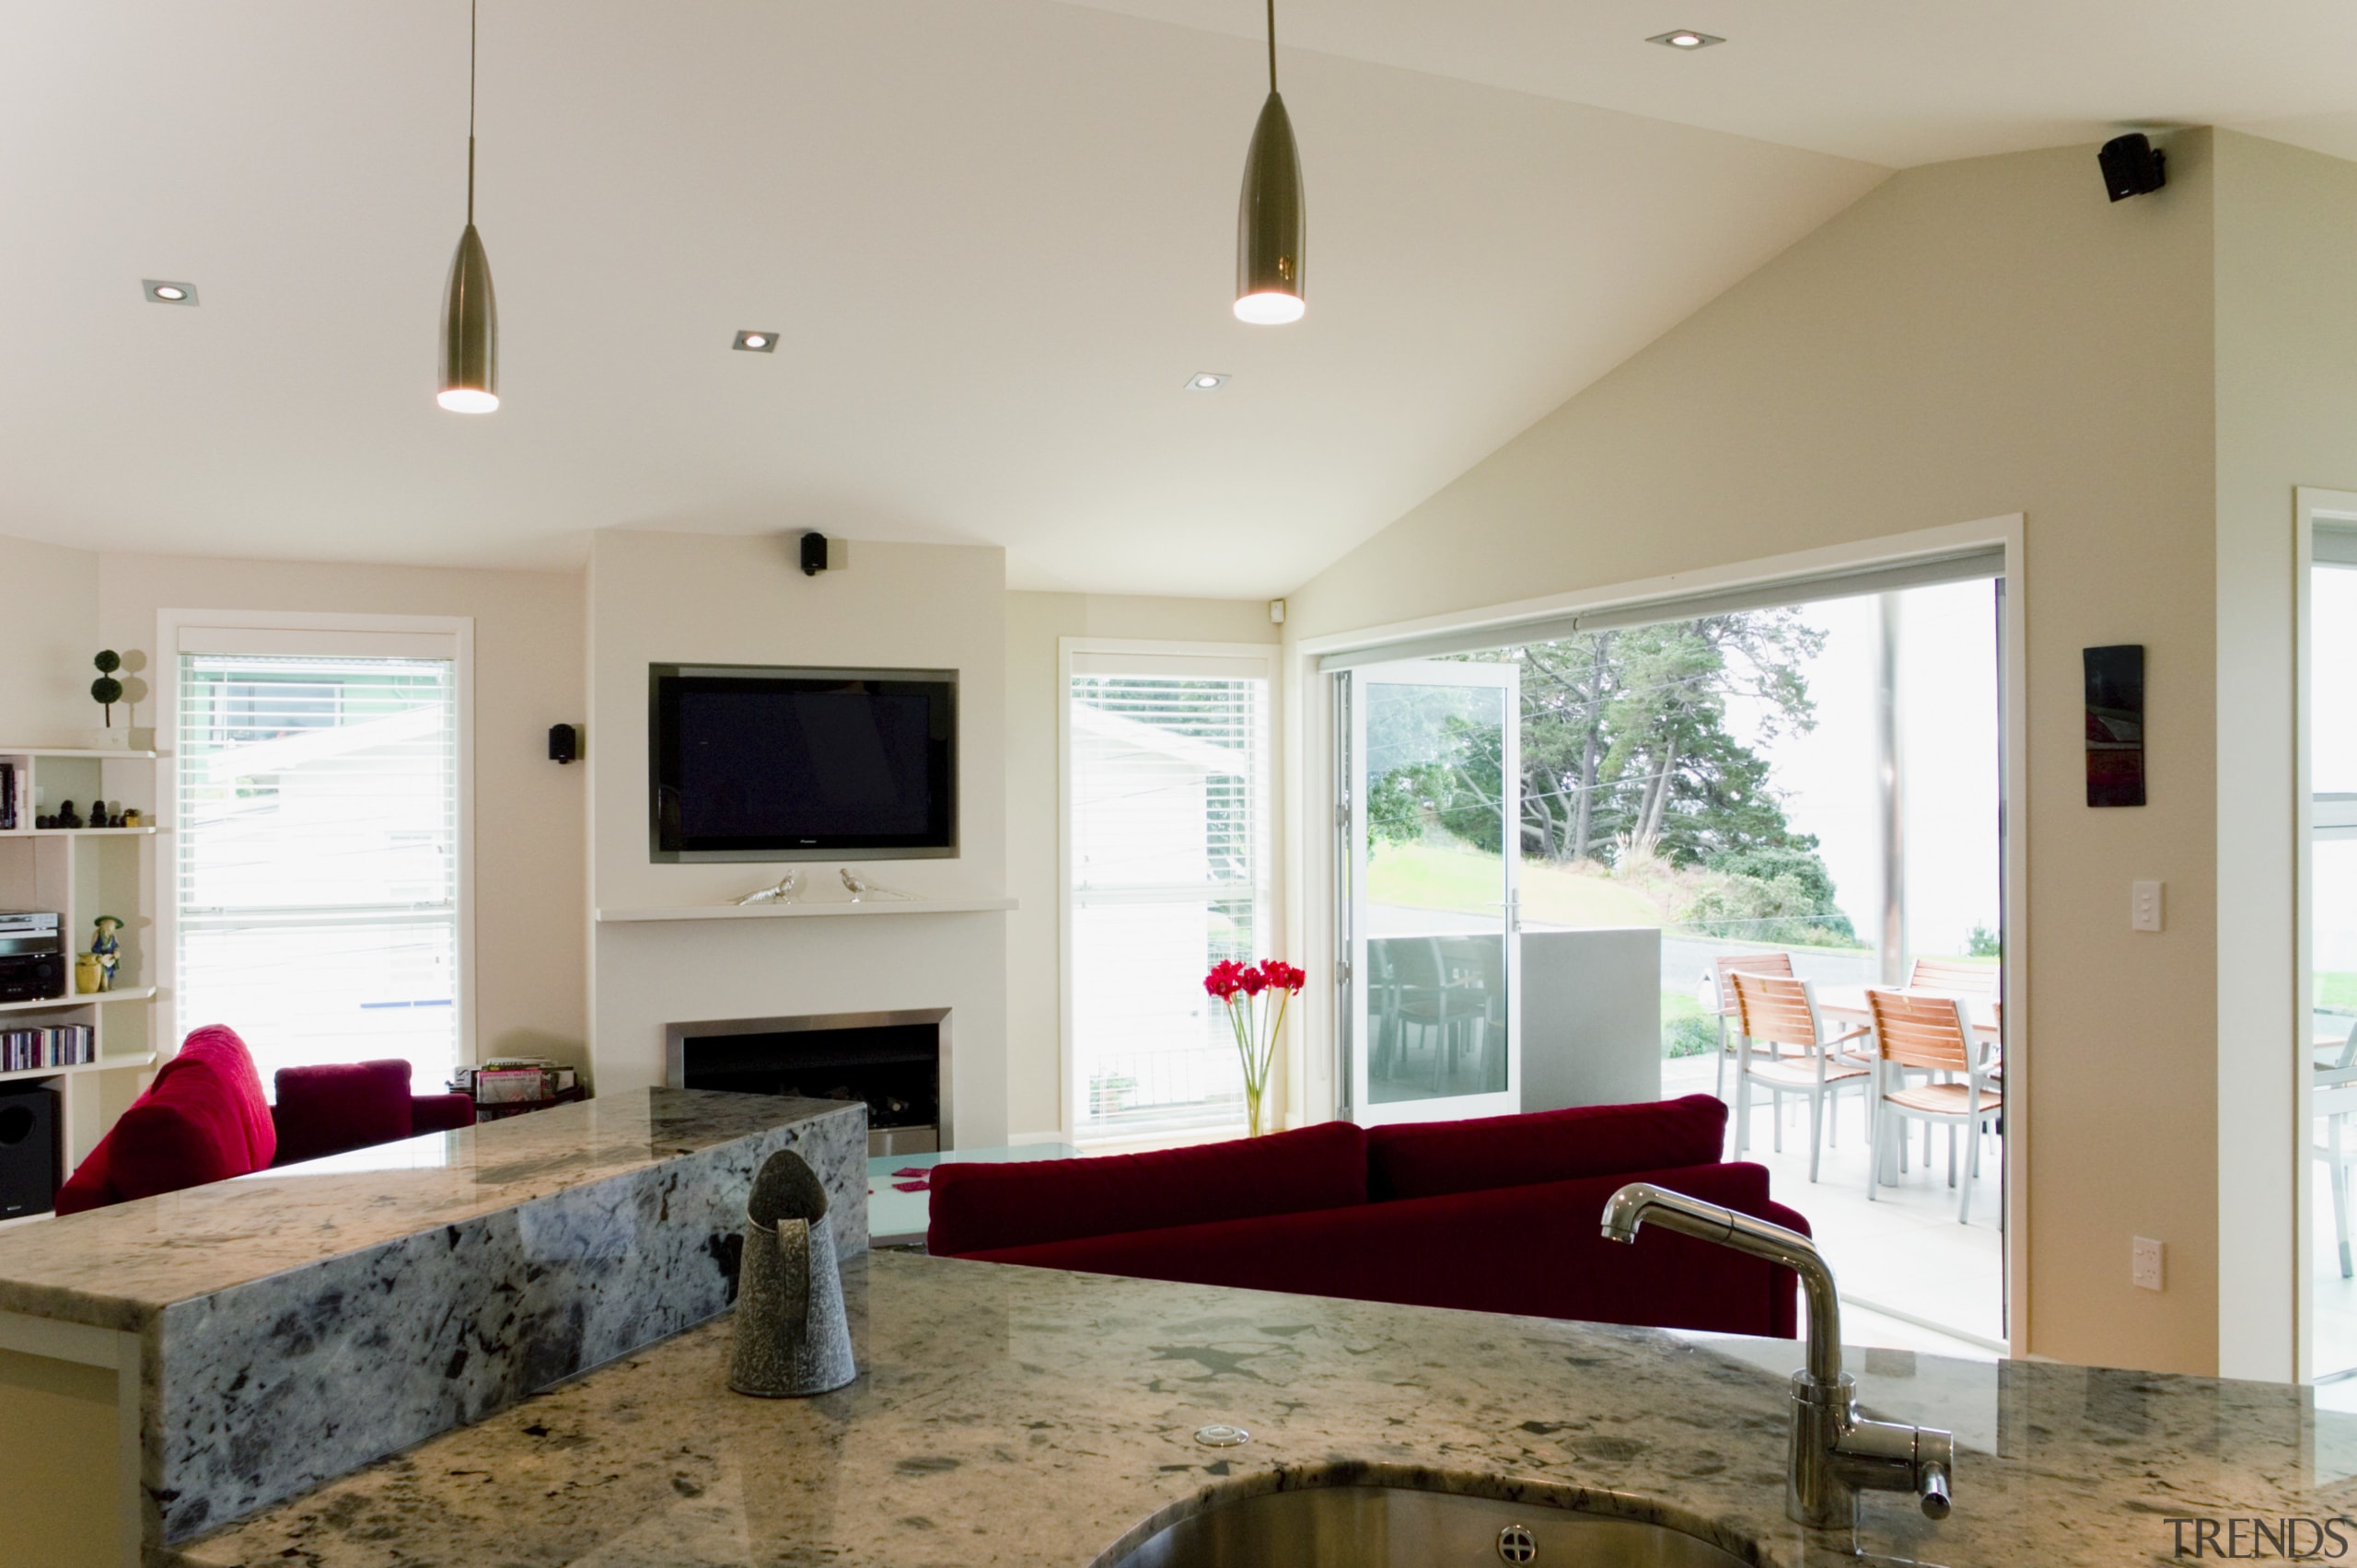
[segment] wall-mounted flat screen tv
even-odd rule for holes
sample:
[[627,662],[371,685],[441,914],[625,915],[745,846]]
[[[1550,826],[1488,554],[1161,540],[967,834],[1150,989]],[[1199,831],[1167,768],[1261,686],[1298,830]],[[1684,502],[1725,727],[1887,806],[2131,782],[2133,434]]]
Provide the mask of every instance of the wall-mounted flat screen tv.
[[955,856],[957,853],[957,679],[955,672],[658,665],[651,667],[652,859],[668,862]]

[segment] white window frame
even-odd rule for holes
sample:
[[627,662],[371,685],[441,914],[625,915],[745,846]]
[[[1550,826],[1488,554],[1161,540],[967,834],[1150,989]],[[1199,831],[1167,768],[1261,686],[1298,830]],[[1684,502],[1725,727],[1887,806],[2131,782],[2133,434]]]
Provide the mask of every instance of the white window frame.
[[[1060,1127],[1064,1143],[1075,1143],[1082,1094],[1076,1053],[1073,941],[1074,935],[1071,698],[1075,656],[1106,655],[1192,658],[1251,664],[1265,684],[1267,714],[1263,764],[1268,783],[1264,807],[1270,936],[1274,940],[1288,930],[1284,896],[1283,725],[1280,645],[1276,644],[1115,639],[1060,637],[1056,697],[1058,718],[1058,923]],[[1267,1107],[1271,1128],[1284,1104],[1286,1047],[1280,1041]],[[1165,1135],[1141,1134],[1137,1143],[1170,1144],[1223,1139],[1235,1135],[1237,1127]],[[1286,1036],[1295,1033],[1289,1016]]]
[[[180,660],[185,637],[249,643],[255,653],[317,652],[304,633],[329,633],[347,641],[348,650],[359,655],[448,656],[452,659],[457,735],[457,951],[458,1062],[476,1063],[474,762],[474,620],[470,617],[350,614],[328,612],[165,609],[158,611],[154,679],[157,744],[164,761],[158,771],[157,820],[175,831],[179,796]],[[183,1036],[177,981],[178,874],[176,848],[155,856],[156,974],[162,1056],[175,1053]],[[426,655],[422,639],[441,645]],[[365,641],[372,637],[382,644],[372,651]]]

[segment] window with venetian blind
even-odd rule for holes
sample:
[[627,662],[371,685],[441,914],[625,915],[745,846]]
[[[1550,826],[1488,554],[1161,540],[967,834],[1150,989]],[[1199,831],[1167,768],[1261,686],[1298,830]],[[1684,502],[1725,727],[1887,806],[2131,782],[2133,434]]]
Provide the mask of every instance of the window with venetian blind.
[[1070,1038],[1074,1132],[1083,1139],[1108,1139],[1242,1124],[1242,1076],[1228,1023],[1202,991],[1202,976],[1215,961],[1260,958],[1269,937],[1269,673],[1265,659],[1074,651],[1066,696]]
[[[176,980],[180,1029],[217,1021],[235,1027],[252,1050],[265,1086],[278,1067],[392,1057],[408,1059],[420,1092],[437,1091],[460,1059],[459,724],[456,657],[187,651],[177,664]],[[453,639],[410,638],[429,647]]]

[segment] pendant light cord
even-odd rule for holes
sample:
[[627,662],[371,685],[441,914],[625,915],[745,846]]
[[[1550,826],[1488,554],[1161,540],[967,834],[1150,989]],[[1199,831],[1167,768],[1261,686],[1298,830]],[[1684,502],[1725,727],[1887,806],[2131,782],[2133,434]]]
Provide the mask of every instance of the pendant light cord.
[[1274,38],[1274,0],[1267,0],[1267,36],[1271,88],[1273,95],[1277,90],[1276,51]]
[[470,0],[470,91],[467,221],[470,228],[474,223],[477,47],[479,0]]

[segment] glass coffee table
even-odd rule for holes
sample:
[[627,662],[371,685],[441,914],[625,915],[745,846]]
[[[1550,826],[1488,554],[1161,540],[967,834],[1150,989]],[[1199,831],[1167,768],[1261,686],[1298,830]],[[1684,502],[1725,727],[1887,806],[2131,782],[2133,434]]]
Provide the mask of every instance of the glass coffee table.
[[929,1224],[929,1170],[942,1163],[1006,1163],[1075,1158],[1082,1155],[1080,1150],[1060,1142],[1020,1145],[957,1149],[935,1153],[870,1156],[867,1162],[868,1224],[871,1246],[924,1246]]

